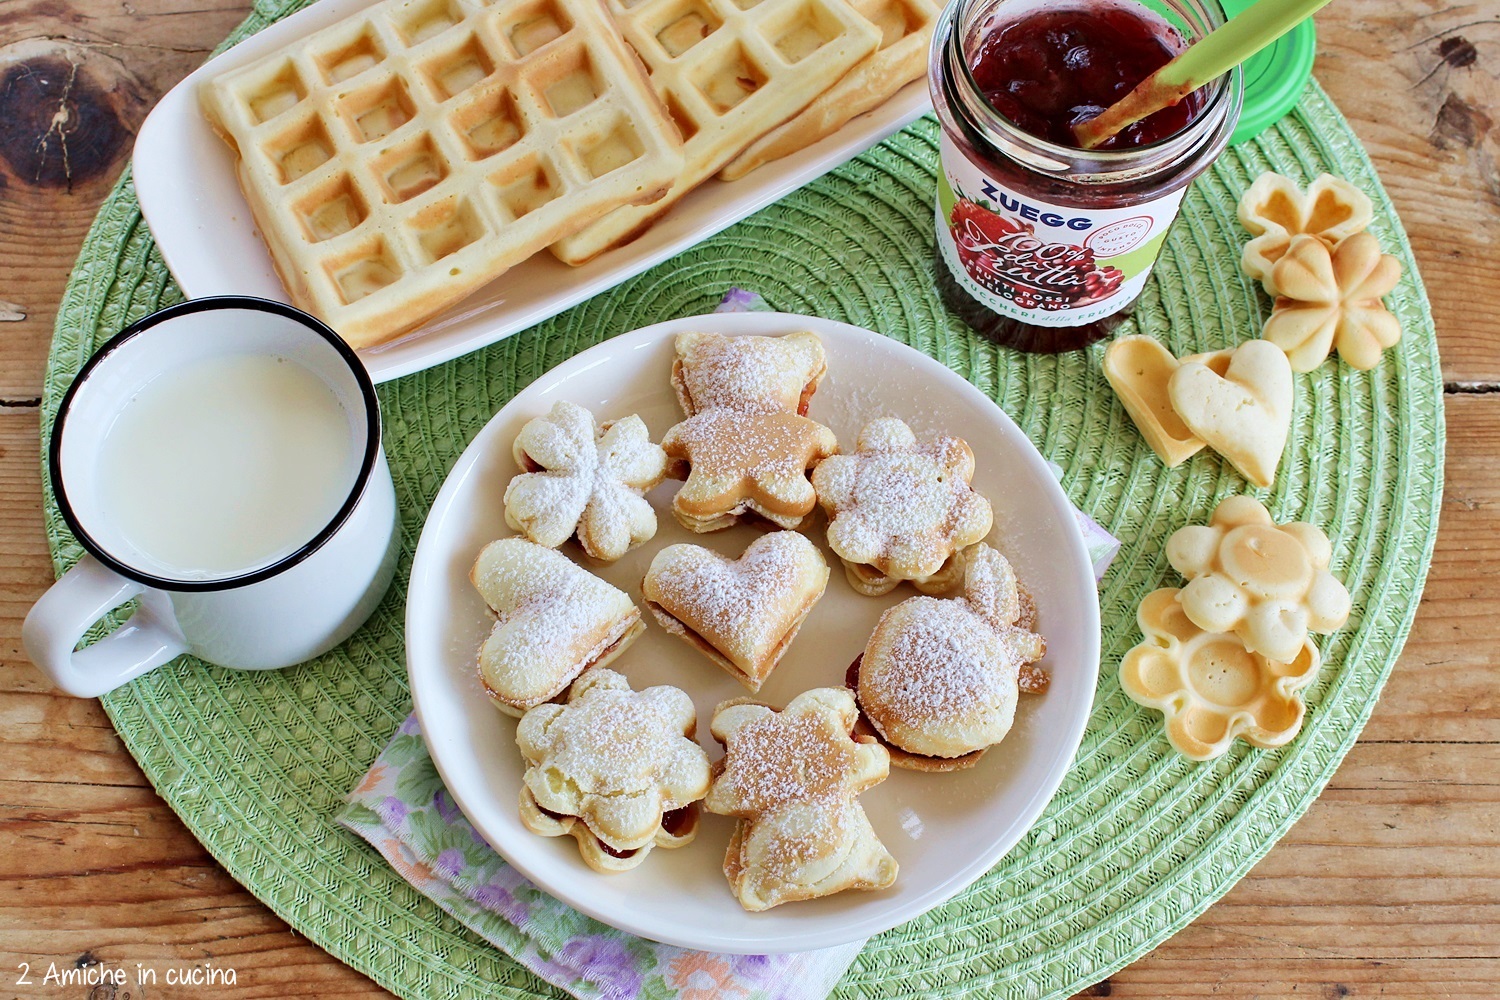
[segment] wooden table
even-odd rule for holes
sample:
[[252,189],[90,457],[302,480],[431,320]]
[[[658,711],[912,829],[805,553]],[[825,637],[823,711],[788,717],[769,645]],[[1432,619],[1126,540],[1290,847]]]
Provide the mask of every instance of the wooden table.
[[[1306,816],[1223,900],[1157,951],[1084,994],[1117,997],[1445,997],[1490,1000],[1500,995],[1500,686],[1492,669],[1500,639],[1500,518],[1500,336],[1500,10],[1492,0],[1465,5],[1395,0],[1343,0],[1320,13],[1317,75],[1364,140],[1407,227],[1431,299],[1444,361],[1449,447],[1442,525],[1427,590],[1405,653],[1358,745]],[[291,931],[221,870],[152,790],[96,703],[58,696],[23,657],[18,636],[25,611],[52,580],[39,503],[38,393],[58,300],[86,227],[129,155],[135,130],[157,97],[193,68],[248,10],[247,0],[201,6],[170,0],[0,0],[0,692],[0,996],[139,999],[141,991],[39,985],[42,971],[91,964],[235,968],[235,988],[152,987],[149,997],[376,997],[388,994]],[[15,985],[21,962],[30,963],[32,985]]]

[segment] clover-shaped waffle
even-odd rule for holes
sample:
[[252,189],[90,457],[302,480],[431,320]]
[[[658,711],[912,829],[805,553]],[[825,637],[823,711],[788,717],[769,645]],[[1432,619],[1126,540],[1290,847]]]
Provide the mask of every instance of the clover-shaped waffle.
[[989,501],[969,487],[975,468],[973,452],[963,440],[943,435],[918,444],[912,430],[898,418],[883,418],[868,423],[860,433],[856,453],[825,458],[813,472],[813,487],[830,520],[827,533],[829,545],[843,561],[851,586],[870,596],[889,592],[903,580],[930,585],[932,592],[943,592],[962,579],[962,567],[950,572],[953,554],[988,535],[993,517]]
[[623,676],[609,669],[594,669],[575,682],[565,704],[544,704],[528,711],[517,728],[516,739],[526,763],[520,799],[521,820],[529,830],[543,836],[574,835],[586,864],[601,872],[623,871],[640,864],[653,847],[677,848],[693,840],[697,826],[696,802],[708,792],[711,771],[706,753],[693,738],[696,722],[695,707],[687,694],[671,686],[657,686],[635,693]]
[[1002,741],[1011,729],[1020,690],[1046,684],[1046,674],[1039,668],[1026,669],[1046,653],[1045,639],[1020,623],[1024,614],[1030,626],[1031,608],[1025,608],[1015,573],[1003,554],[982,543],[965,552],[964,594],[955,598],[913,597],[886,611],[879,620],[857,665],[850,671],[862,715],[890,752],[892,765],[922,771],[949,771],[973,766],[990,747]]
[[720,334],[690,332],[677,335],[671,381],[683,412],[690,417],[717,406],[752,413],[789,412],[805,416],[809,401],[826,371],[825,353],[819,338],[809,331],[776,336],[728,337]]
[[1186,616],[1177,590],[1167,588],[1151,592],[1141,604],[1137,618],[1145,640],[1126,654],[1120,666],[1119,679],[1124,692],[1137,703],[1164,712],[1166,736],[1177,750],[1193,760],[1207,760],[1223,754],[1238,735],[1261,747],[1279,747],[1294,738],[1301,726],[1306,708],[1299,692],[1312,681],[1322,660],[1313,642],[1304,638],[1291,662],[1278,662],[1247,650],[1237,636],[1203,631]]
[[1327,571],[1332,549],[1323,531],[1303,521],[1277,526],[1263,505],[1251,496],[1233,496],[1220,502],[1208,525],[1179,528],[1167,541],[1166,552],[1170,564],[1190,581],[1178,596],[1186,615],[1196,626],[1210,633],[1236,633],[1248,650],[1281,663],[1291,663],[1299,654],[1310,630],[1326,634],[1344,625],[1350,610],[1350,597],[1344,586]]
[[1366,228],[1373,214],[1370,198],[1348,181],[1323,173],[1309,185],[1305,194],[1288,178],[1268,171],[1260,175],[1241,198],[1238,208],[1239,219],[1253,237],[1242,250],[1242,267],[1249,276],[1261,282],[1269,295],[1286,294],[1275,281],[1273,266],[1287,251],[1293,238],[1299,235],[1314,236],[1330,248]]
[[835,452],[838,443],[830,429],[792,412],[744,413],[718,407],[693,416],[669,429],[662,444],[669,458],[688,465],[686,481],[673,499],[673,513],[683,526],[698,533],[729,527],[747,512],[753,512],[784,528],[795,528],[816,505],[816,495],[805,471]]
[[503,497],[507,524],[538,544],[555,548],[576,534],[585,552],[592,558],[611,562],[656,534],[656,513],[642,495],[666,477],[666,452],[650,441],[645,423],[636,414],[596,427],[592,412],[575,404],[559,400],[547,415],[527,422],[516,439],[513,450],[517,463],[526,471],[512,479]]
[[1344,361],[1356,369],[1370,369],[1380,362],[1383,350],[1397,343],[1402,335],[1399,321],[1387,309],[1381,299],[1393,289],[1401,277],[1402,266],[1395,257],[1381,253],[1377,239],[1368,233],[1359,233],[1346,239],[1332,252],[1318,239],[1298,235],[1273,269],[1280,293],[1261,336],[1284,350],[1296,371],[1309,372],[1318,367],[1335,347]]
[[711,812],[739,818],[723,866],[732,890],[745,910],[760,911],[789,901],[819,897],[851,888],[885,888],[895,880],[898,865],[877,837],[855,796],[888,777],[889,759],[886,750],[867,738],[857,741],[849,735],[858,714],[852,694],[842,689],[822,688],[805,691],[779,712],[742,698],[717,706],[710,729],[726,750],[703,806]]

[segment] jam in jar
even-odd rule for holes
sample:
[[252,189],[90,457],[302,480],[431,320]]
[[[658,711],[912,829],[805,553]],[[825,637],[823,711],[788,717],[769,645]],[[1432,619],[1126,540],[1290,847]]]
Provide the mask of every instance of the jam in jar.
[[1079,149],[1071,129],[1120,99],[1195,38],[1225,20],[1217,0],[1152,0],[1174,20],[1130,0],[957,0],[944,14],[935,34],[929,80],[942,132],[936,208],[936,274],[945,302],[978,332],[1021,351],[1054,352],[1081,348],[1107,335],[1126,315],[1144,285],[1188,185],[1223,150],[1235,125],[1241,100],[1238,70],[1197,90],[1182,102],[1130,126],[1097,150]]

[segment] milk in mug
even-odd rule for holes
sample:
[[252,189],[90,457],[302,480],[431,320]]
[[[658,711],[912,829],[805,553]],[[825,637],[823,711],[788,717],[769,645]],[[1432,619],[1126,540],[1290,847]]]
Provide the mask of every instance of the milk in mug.
[[323,379],[298,363],[274,356],[242,355],[202,359],[161,374],[140,388],[119,413],[105,437],[96,481],[108,549],[139,554],[138,568],[165,578],[188,580],[227,578],[267,566],[295,552],[327,527],[352,490],[359,471],[359,428]]

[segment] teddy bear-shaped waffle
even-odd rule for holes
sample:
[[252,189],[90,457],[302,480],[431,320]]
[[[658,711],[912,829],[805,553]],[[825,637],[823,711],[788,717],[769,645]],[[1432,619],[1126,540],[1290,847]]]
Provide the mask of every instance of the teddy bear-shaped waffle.
[[724,871],[734,894],[746,911],[764,910],[786,902],[824,896],[848,889],[879,889],[893,884],[899,866],[878,838],[855,796],[888,777],[889,754],[872,740],[849,736],[858,713],[851,693],[842,689],[818,688],[799,695],[780,712],[742,698],[717,706],[710,732],[726,747],[704,805],[710,812],[739,818],[725,858]]
[[654,847],[677,848],[692,842],[698,826],[697,802],[708,792],[711,771],[706,753],[694,739],[697,714],[687,693],[666,685],[635,692],[624,677],[609,669],[594,669],[575,681],[565,704],[544,704],[528,711],[517,728],[516,739],[526,763],[520,799],[520,817],[527,829],[544,837],[574,835],[584,861],[594,870],[608,873],[628,870],[640,864]]
[[1403,267],[1395,257],[1381,252],[1378,241],[1367,232],[1345,238],[1332,252],[1322,241],[1309,236],[1295,236],[1273,270],[1279,294],[1261,336],[1284,350],[1294,370],[1305,373],[1318,368],[1334,349],[1353,368],[1365,370],[1375,367],[1383,357],[1383,350],[1396,344],[1402,335],[1399,321],[1386,307],[1381,298],[1392,291],[1400,279]]
[[525,471],[511,480],[503,499],[507,524],[536,543],[555,549],[574,534],[589,557],[612,562],[655,535],[657,524],[654,510],[642,495],[665,479],[667,460],[664,450],[650,441],[646,425],[636,414],[597,426],[593,414],[582,406],[560,400],[547,415],[527,422],[512,448],[517,464]]
[[1279,663],[1291,663],[1301,654],[1308,632],[1329,633],[1344,625],[1350,612],[1350,597],[1344,586],[1328,572],[1332,547],[1323,531],[1303,521],[1276,526],[1263,504],[1250,496],[1233,496],[1221,501],[1207,526],[1187,526],[1176,531],[1167,541],[1166,552],[1170,564],[1189,581],[1177,597],[1188,620],[1207,633],[1236,633],[1247,650]]
[[970,767],[1010,732],[1020,691],[1024,688],[1045,688],[1046,675],[1038,668],[1027,669],[1046,653],[1045,638],[1030,630],[1032,609],[1024,609],[1018,582],[1010,563],[997,551],[981,542],[965,555],[964,595],[952,599],[915,596],[883,613],[850,676],[864,724],[868,723],[887,748],[894,766],[923,771],[948,771]]
[[673,387],[687,419],[670,429],[661,443],[671,461],[670,474],[686,480],[672,502],[674,517],[693,532],[709,532],[728,527],[752,513],[782,528],[796,528],[817,504],[806,472],[838,449],[832,431],[805,416],[808,404],[827,368],[821,341],[813,333],[797,333],[776,337],[727,337],[718,334],[685,333],[678,336],[672,374]]
[[870,597],[888,593],[904,580],[929,593],[949,593],[962,579],[963,567],[954,554],[983,538],[991,529],[993,516],[989,501],[969,487],[975,468],[974,454],[964,440],[942,435],[919,444],[910,427],[897,418],[883,418],[868,423],[861,432],[855,454],[828,457],[813,470],[813,487],[829,518],[828,544],[844,563],[847,578],[854,589]]
[[1238,205],[1238,215],[1242,224],[1253,236],[1242,250],[1242,267],[1249,276],[1261,282],[1269,295],[1284,295],[1272,270],[1298,235],[1306,235],[1317,239],[1330,249],[1351,236],[1364,230],[1373,217],[1373,207],[1367,195],[1345,179],[1322,174],[1309,185],[1305,193],[1290,179],[1271,171],[1260,175],[1245,192]]
[[1193,760],[1208,760],[1225,753],[1237,736],[1263,748],[1287,744],[1299,731],[1306,711],[1300,692],[1313,680],[1322,660],[1311,640],[1304,638],[1295,656],[1283,663],[1246,649],[1238,636],[1204,631],[1188,618],[1178,590],[1164,587],[1149,594],[1138,609],[1138,622],[1145,640],[1127,653],[1120,666],[1119,679],[1126,694],[1141,705],[1163,711],[1167,739],[1180,752]]

